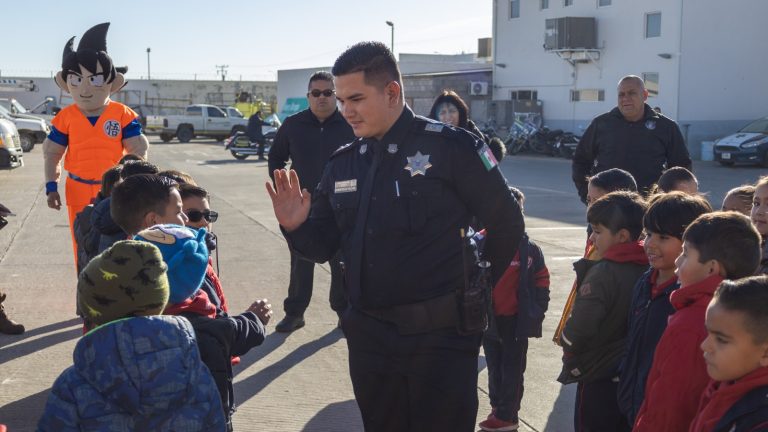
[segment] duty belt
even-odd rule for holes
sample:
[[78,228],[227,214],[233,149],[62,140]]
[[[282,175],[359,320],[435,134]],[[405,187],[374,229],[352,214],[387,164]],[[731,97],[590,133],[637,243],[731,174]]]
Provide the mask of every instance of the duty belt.
[[455,293],[451,292],[442,296],[416,303],[401,305],[380,309],[360,309],[363,313],[376,319],[396,325],[400,334],[405,335],[424,333],[443,328],[456,327],[459,319],[457,302]]
[[86,184],[91,185],[99,185],[102,183],[101,180],[91,180],[82,178],[74,174],[70,173],[68,173],[68,177],[75,181]]

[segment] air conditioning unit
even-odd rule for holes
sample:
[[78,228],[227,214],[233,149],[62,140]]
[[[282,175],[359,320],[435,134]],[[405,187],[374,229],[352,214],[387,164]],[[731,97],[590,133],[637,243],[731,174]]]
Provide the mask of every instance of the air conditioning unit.
[[488,94],[488,82],[482,81],[472,81],[470,83],[469,94],[475,96],[482,96]]

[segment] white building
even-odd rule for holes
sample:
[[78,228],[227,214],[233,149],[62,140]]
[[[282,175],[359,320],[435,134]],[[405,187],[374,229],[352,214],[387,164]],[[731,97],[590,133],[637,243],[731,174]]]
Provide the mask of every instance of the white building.
[[[643,76],[652,95],[648,100],[648,105],[660,107],[664,114],[678,121],[694,158],[700,154],[700,143],[731,133],[753,119],[768,115],[768,87],[765,76],[768,71],[768,57],[765,50],[768,33],[764,18],[768,16],[768,0],[717,1],[711,0],[493,0],[494,101],[507,101],[517,96],[528,97],[533,91],[542,103],[545,125],[578,132],[589,124],[592,118],[615,107],[617,98],[616,87],[618,80],[627,73]],[[564,17],[594,17],[596,37],[594,49],[548,50],[544,48],[547,19]],[[584,31],[574,37],[585,36]]]

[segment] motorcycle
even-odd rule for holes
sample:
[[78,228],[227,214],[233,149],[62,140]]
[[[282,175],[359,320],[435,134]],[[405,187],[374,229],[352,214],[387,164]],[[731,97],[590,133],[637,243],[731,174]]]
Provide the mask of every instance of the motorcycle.
[[557,138],[554,146],[559,156],[568,159],[572,159],[575,153],[576,148],[578,145],[581,137],[570,132],[565,132]]
[[[238,130],[235,134],[225,140],[225,150],[229,150],[233,157],[239,160],[243,160],[252,155],[259,155],[259,143],[250,140],[246,133]],[[276,132],[272,131],[264,135],[266,141],[264,145],[262,156],[267,156],[273,143]]]
[[547,127],[543,127],[533,132],[529,137],[529,144],[531,149],[536,153],[554,156],[558,154],[558,150],[556,146],[560,136],[564,134],[562,129],[549,130]]

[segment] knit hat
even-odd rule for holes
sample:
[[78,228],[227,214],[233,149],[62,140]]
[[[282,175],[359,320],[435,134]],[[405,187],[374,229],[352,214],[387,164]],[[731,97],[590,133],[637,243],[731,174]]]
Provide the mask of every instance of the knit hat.
[[144,230],[138,233],[134,239],[149,242],[158,247],[168,268],[167,274],[170,287],[169,303],[173,304],[181,302],[193,295],[202,285],[208,264],[208,250],[206,246],[206,230],[202,228],[198,230],[183,226],[171,224],[160,224]]
[[144,242],[127,240],[117,242],[101,254],[92,259],[79,275],[77,287],[77,298],[79,309],[88,322],[99,325],[122,318],[140,315],[156,315],[161,313],[167,304],[169,295],[169,286],[166,274],[166,266],[157,247]]

